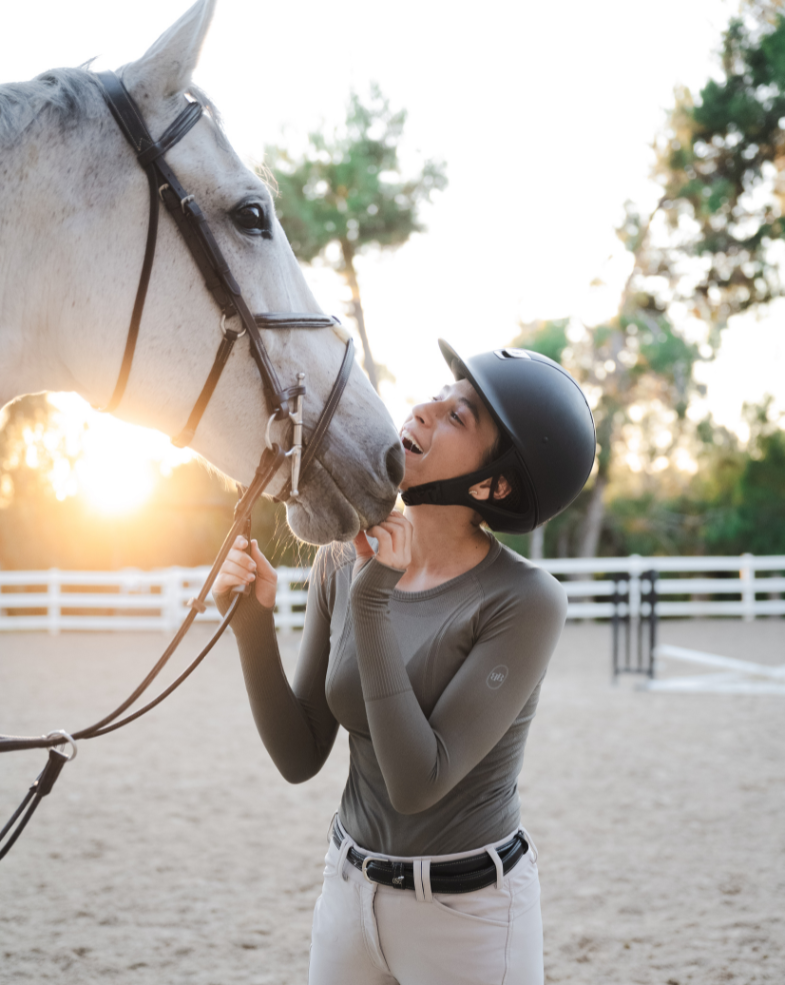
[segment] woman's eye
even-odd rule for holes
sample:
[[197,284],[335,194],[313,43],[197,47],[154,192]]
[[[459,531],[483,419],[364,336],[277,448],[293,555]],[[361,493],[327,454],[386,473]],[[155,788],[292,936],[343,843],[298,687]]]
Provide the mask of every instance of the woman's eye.
[[462,424],[463,422],[458,413],[454,411],[452,411],[450,416],[457,422]]
[[236,225],[241,229],[247,232],[257,235],[261,235],[267,238],[271,236],[269,225],[264,209],[258,204],[252,203],[241,206],[232,213],[232,217]]

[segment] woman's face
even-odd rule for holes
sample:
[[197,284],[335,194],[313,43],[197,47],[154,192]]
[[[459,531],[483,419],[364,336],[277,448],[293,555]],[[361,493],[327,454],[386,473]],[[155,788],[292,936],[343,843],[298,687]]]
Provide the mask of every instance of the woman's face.
[[402,490],[427,482],[457,477],[477,470],[486,462],[488,453],[497,440],[498,429],[484,404],[468,380],[461,380],[446,386],[432,400],[415,406],[399,432],[405,449],[405,475],[401,485]]

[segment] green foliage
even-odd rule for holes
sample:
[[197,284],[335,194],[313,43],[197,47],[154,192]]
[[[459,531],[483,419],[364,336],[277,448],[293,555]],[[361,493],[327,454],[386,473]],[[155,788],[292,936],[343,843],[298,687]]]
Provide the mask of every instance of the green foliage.
[[771,397],[762,403],[745,408],[751,428],[749,451],[742,464],[736,482],[725,497],[725,509],[717,513],[705,530],[706,549],[736,554],[745,551],[764,554],[785,554],[785,434],[778,421],[771,419]]
[[708,420],[701,422],[699,430],[704,439],[699,471],[685,490],[677,496],[664,494],[662,489],[653,489],[640,496],[617,496],[608,503],[601,553],[612,555],[634,553],[645,555],[658,554],[738,554],[748,551],[757,554],[785,554],[785,431],[771,414],[771,401],[769,397],[760,404],[747,409],[752,434],[747,448],[743,451],[734,437]]
[[389,371],[374,362],[366,327],[354,259],[356,254],[369,244],[389,249],[404,244],[413,233],[425,230],[419,216],[419,206],[430,199],[433,192],[447,187],[444,165],[427,159],[418,175],[403,177],[398,152],[406,117],[404,109],[394,113],[377,86],[372,85],[368,103],[363,103],[356,93],[351,94],[345,127],[328,141],[322,133],[311,133],[305,153],[297,158],[281,147],[267,148],[267,160],[278,187],[277,212],[297,258],[309,263],[333,244],[338,244],[337,256],[330,256],[331,265],[343,276],[352,293],[351,312],[356,321],[364,352],[364,367],[375,390]]
[[[593,546],[603,552],[700,551],[711,545],[728,550],[771,550],[780,532],[768,536],[760,521],[781,531],[781,509],[771,490],[782,480],[779,471],[780,431],[752,441],[748,458],[737,448],[719,447],[711,423],[692,424],[687,413],[692,398],[703,391],[694,380],[695,363],[716,353],[727,318],[785,294],[780,272],[781,240],[785,239],[785,26],[781,3],[747,0],[742,18],[732,20],[724,36],[720,73],[704,85],[695,101],[687,90],[678,94],[666,132],[658,138],[656,176],[664,192],[654,211],[646,218],[629,202],[617,234],[633,257],[633,267],[621,296],[617,316],[601,326],[568,329],[565,321],[525,325],[516,343],[540,350],[562,362],[590,393],[597,426],[598,463],[592,508],[584,495],[545,536],[546,554],[557,544],[584,553]],[[700,475],[684,494],[674,490],[685,482],[672,474],[657,478],[663,459],[704,445]],[[645,481],[640,501],[620,499],[619,489],[633,484],[623,462],[633,436]],[[612,496],[601,537],[597,537],[598,497]],[[593,537],[584,535],[593,524]]]
[[688,92],[681,93],[671,114],[670,139],[659,147],[659,174],[665,190],[663,205],[671,226],[689,234],[688,253],[704,259],[703,272],[695,289],[710,317],[721,326],[730,315],[782,295],[782,283],[772,245],[785,237],[785,221],[782,214],[785,197],[778,177],[782,169],[783,133],[781,122],[785,116],[785,19],[778,13],[772,20],[769,10],[752,3],[752,18],[732,20],[724,36],[721,78],[710,80],[703,88],[695,105]]
[[278,184],[277,212],[295,253],[302,261],[311,262],[329,243],[337,241],[351,254],[368,244],[389,247],[400,246],[414,233],[424,229],[417,213],[421,203],[430,200],[432,193],[446,186],[444,165],[432,160],[425,161],[419,174],[406,178],[402,176],[398,152],[406,117],[405,110],[394,112],[377,86],[372,86],[368,103],[363,103],[355,92],[351,95],[344,129],[329,140],[320,132],[310,134],[308,146],[302,158],[294,158],[286,149],[271,146],[267,151],[267,162]]
[[618,317],[608,323],[584,329],[581,337],[570,343],[567,332],[569,320],[535,322],[521,326],[522,331],[512,343],[544,354],[565,365],[582,385],[600,394],[593,408],[597,430],[599,475],[607,476],[621,429],[630,422],[629,411],[633,405],[654,400],[674,409],[679,420],[684,420],[690,396],[699,389],[693,378],[693,367],[700,357],[698,346],[686,341],[664,314],[653,315],[648,304],[650,295],[642,305],[640,293],[627,300]]
[[546,356],[556,362],[561,364],[563,354],[569,343],[567,335],[569,320],[565,318],[560,320],[539,322],[521,326],[522,331],[513,344],[517,347],[522,346]]

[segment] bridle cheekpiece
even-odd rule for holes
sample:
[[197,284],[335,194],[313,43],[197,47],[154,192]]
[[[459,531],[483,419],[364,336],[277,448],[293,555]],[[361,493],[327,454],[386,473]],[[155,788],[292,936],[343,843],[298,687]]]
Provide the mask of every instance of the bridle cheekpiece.
[[[269,413],[265,434],[265,452],[274,452],[277,447],[271,440],[272,423],[288,419],[292,425],[290,450],[283,456],[291,458],[291,477],[279,500],[299,495],[299,484],[319,448],[345,388],[353,361],[353,341],[348,339],[342,365],[317,424],[304,447],[303,424],[304,373],[299,373],[295,386],[283,388],[259,330],[320,329],[340,326],[337,317],[311,313],[271,312],[252,314],[230,269],[194,196],[186,191],[163,156],[188,133],[204,114],[202,104],[192,100],[156,142],[151,136],[137,106],[118,76],[112,72],[96,73],[105,100],[119,128],[136,153],[137,161],[147,174],[150,193],[148,231],[144,259],[118,379],[105,411],[114,411],[122,400],[129,378],[155,254],[160,201],[166,206],[221,312],[220,327],[222,337],[213,365],[183,429],[171,441],[179,448],[190,444],[236,342],[247,333],[252,353],[260,374]],[[240,328],[230,328],[228,321],[239,317]]]

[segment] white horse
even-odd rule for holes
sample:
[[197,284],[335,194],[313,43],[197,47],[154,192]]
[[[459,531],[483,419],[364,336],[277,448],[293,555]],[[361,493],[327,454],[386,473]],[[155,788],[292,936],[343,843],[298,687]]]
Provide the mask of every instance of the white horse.
[[[117,379],[145,249],[149,185],[128,144],[112,118],[94,76],[86,69],[57,69],[26,83],[0,86],[0,407],[15,397],[41,391],[76,391],[95,406],[106,405]],[[276,217],[270,191],[229,146],[214,111],[206,114],[167,155],[167,161],[203,210],[252,311],[320,312]],[[130,379],[116,416],[175,435],[183,426],[210,369],[219,342],[220,313],[170,216],[162,209],[156,257]],[[356,364],[325,441],[296,498],[287,503],[289,525],[300,538],[317,543],[350,538],[391,510],[403,469],[402,450],[392,420]],[[266,413],[258,372],[244,337],[237,344],[191,445],[220,471],[247,485],[264,448]],[[139,59],[119,71],[156,139],[186,106],[186,93],[195,93],[191,79],[216,0],[200,0]],[[298,371],[306,371],[305,428],[314,426],[338,372],[346,345],[332,330],[263,331],[270,356],[283,386],[294,385]],[[261,216],[272,235],[268,238],[247,227],[249,214]],[[285,486],[289,469],[282,470],[267,492],[273,496]],[[283,444],[285,423],[273,425],[272,439]]]

